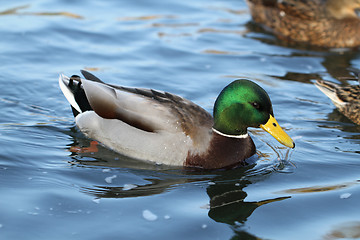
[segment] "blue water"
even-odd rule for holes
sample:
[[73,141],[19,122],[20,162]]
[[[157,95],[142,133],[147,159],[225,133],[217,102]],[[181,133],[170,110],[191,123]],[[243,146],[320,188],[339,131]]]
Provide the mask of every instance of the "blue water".
[[[346,67],[360,67],[360,57],[357,50],[342,49],[332,50],[288,45],[253,25],[245,2],[241,0],[147,1],[96,1],[37,0],[33,1],[0,1],[0,183],[0,239],[254,239],[338,239],[344,236],[350,239],[360,238],[360,177],[360,128],[342,116],[327,98],[313,84],[315,78],[348,83],[338,77],[350,76]],[[258,129],[249,129],[260,154],[255,165],[229,171],[196,172],[143,164],[123,157],[103,147],[96,153],[73,153],[68,150],[73,146],[89,146],[91,141],[79,132],[75,126],[70,107],[59,89],[57,80],[60,73],[68,75],[79,74],[79,69],[87,69],[105,81],[114,84],[145,87],[168,91],[188,98],[211,112],[214,100],[223,87],[236,78],[250,78],[265,88],[272,100],[276,118],[296,142],[296,148],[289,151],[281,146],[269,135]]]

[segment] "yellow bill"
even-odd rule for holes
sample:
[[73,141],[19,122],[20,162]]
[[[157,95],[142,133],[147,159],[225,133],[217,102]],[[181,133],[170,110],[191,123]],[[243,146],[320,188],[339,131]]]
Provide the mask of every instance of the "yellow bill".
[[261,124],[260,127],[264,130],[270,134],[277,140],[282,144],[290,148],[294,148],[295,147],[295,143],[294,142],[288,135],[280,126],[275,119],[271,114],[270,117],[266,124]]

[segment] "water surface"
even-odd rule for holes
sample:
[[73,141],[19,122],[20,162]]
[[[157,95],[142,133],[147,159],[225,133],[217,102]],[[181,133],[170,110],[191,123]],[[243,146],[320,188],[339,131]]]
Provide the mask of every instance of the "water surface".
[[[96,2],[56,0],[37,1],[1,1],[0,14],[0,145],[0,178],[1,184],[0,213],[0,239],[247,239],[337,239],[341,236],[359,239],[360,225],[360,211],[358,206],[360,198],[359,178],[360,128],[342,116],[325,96],[312,83],[318,78],[346,84],[355,84],[337,78],[350,76],[347,67],[360,67],[360,57],[357,50],[342,49],[332,50],[290,45],[280,41],[252,24],[246,4],[242,0],[184,1],[100,1]],[[96,153],[73,153],[68,150],[73,146],[89,146],[91,141],[83,136],[75,126],[70,108],[58,87],[57,79],[60,72],[68,75],[79,74],[79,69],[87,69],[107,82],[120,85],[148,87],[179,94],[197,103],[210,112],[217,95],[225,85],[237,78],[250,78],[265,88],[272,100],[276,119],[296,141],[296,149],[288,152],[269,135],[258,129],[250,129],[260,156],[252,166],[226,171],[196,172],[138,163],[123,157],[103,147]]]

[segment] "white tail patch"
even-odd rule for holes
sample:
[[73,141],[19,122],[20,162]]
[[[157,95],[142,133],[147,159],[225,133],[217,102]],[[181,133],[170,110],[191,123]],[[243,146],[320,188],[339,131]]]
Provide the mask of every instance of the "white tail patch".
[[337,95],[335,89],[334,90],[330,89],[325,86],[321,85],[317,83],[314,85],[321,91],[328,97],[329,97],[336,107],[341,108],[345,106],[346,104],[346,102],[342,101]]
[[69,81],[69,78],[66,76],[62,74],[60,74],[59,79],[59,84],[60,88],[62,91],[64,95],[68,101],[71,105],[73,107],[80,113],[82,113],[82,112],[74,97],[74,95],[70,90],[67,85],[66,86],[65,80]]

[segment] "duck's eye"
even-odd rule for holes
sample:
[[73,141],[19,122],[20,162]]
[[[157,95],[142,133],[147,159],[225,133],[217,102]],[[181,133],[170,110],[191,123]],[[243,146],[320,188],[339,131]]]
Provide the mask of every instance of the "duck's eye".
[[259,109],[260,108],[260,104],[256,102],[252,102],[251,104],[255,109]]

